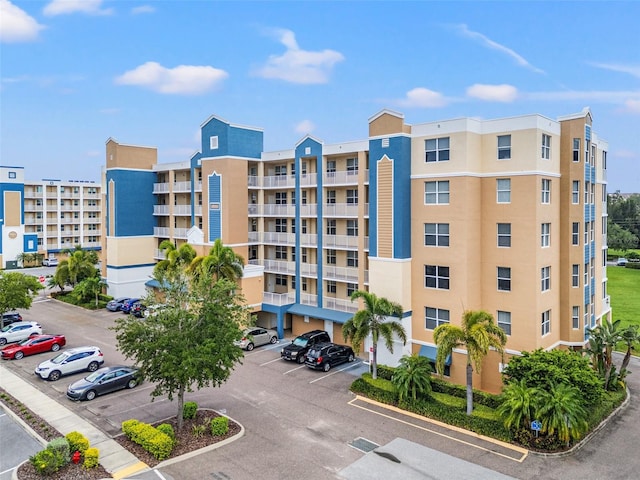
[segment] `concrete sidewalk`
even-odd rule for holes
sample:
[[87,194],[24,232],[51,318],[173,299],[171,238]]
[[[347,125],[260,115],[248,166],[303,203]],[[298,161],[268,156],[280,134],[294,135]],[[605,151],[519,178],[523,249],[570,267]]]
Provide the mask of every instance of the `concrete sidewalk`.
[[100,464],[116,479],[121,479],[141,471],[149,467],[114,440],[110,438],[97,428],[58,402],[52,399],[22,379],[0,364],[0,385],[10,394],[46,421],[63,435],[76,431],[82,434],[89,440],[91,447],[98,448]]

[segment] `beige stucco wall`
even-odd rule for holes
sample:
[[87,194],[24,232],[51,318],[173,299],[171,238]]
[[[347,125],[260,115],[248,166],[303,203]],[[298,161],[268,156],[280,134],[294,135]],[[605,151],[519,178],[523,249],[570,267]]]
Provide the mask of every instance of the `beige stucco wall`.
[[155,237],[107,237],[106,242],[109,255],[108,260],[109,266],[115,267],[119,266],[142,265],[155,263],[153,256],[155,252],[156,244]]
[[120,144],[113,139],[109,139],[106,144],[106,168],[151,169],[157,162],[157,149],[153,147],[149,147],[126,145]]

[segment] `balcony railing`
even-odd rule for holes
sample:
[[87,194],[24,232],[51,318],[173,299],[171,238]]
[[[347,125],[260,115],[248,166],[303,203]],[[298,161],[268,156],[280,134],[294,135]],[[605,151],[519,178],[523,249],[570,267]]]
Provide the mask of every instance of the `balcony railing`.
[[280,306],[295,303],[295,292],[290,292],[281,294],[270,292],[263,292],[263,303]]
[[358,269],[353,267],[338,267],[331,265],[323,265],[323,274],[324,278],[330,280],[334,280],[352,283],[358,283]]
[[323,173],[323,185],[338,185],[342,184],[349,185],[354,185],[358,183],[358,171],[356,170],[354,171],[339,171],[327,173]]
[[323,206],[323,217],[358,217],[358,204],[336,203],[328,203]]
[[358,311],[358,302],[351,302],[351,300],[341,299],[329,297],[324,296],[324,308],[341,311],[343,312],[354,313]]
[[189,181],[184,181],[180,182],[174,182],[173,185],[173,192],[190,192],[191,190],[191,182]]
[[153,186],[153,192],[154,194],[159,193],[169,193],[169,183],[154,183]]
[[188,228],[174,228],[173,230],[173,234],[174,238],[177,238],[186,239],[187,237]]
[[262,241],[259,243],[274,244],[280,244],[295,245],[295,234],[291,233],[267,232],[262,232]]
[[202,205],[195,205],[194,208],[194,214],[199,216],[202,215]]
[[301,293],[300,298],[300,303],[304,305],[312,306],[316,307],[318,303],[317,299],[317,295],[314,295],[305,293]]
[[312,278],[317,278],[317,266],[318,265],[309,263],[301,262],[300,265],[300,274],[305,277]]
[[156,249],[154,253],[154,259],[163,260],[167,257],[166,256],[163,250],[157,249]]
[[167,205],[154,205],[154,209],[153,214],[156,215],[169,215],[169,206]]
[[336,235],[323,235],[323,247],[328,248],[344,248],[357,249],[358,245],[358,236]]
[[186,215],[190,216],[191,214],[191,205],[174,205],[173,208],[173,214],[182,216]]
[[156,237],[169,238],[170,230],[168,227],[154,227],[154,236]]
[[295,262],[289,261],[280,260],[266,259],[263,264],[264,266],[265,272],[282,274],[295,275]]
[[317,245],[317,234],[301,234],[300,237],[302,246],[311,247],[316,247]]
[[295,185],[295,177],[288,175],[282,175],[278,176],[266,176],[261,178],[263,188],[293,188]]

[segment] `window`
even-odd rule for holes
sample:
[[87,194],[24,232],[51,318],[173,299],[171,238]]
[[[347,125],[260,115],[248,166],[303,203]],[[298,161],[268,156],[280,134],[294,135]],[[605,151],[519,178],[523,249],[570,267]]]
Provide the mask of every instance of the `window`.
[[550,332],[550,310],[546,310],[548,311],[543,312],[541,316],[541,329],[542,337]]
[[589,203],[589,191],[590,189],[589,182],[585,181],[584,199],[584,203],[587,204]]
[[449,247],[449,223],[426,223],[424,226],[424,242],[425,246],[438,246]]
[[579,162],[580,158],[580,138],[574,138],[573,141],[573,162]]
[[503,135],[497,137],[498,149],[498,160],[505,159],[511,159],[511,135]]
[[326,168],[326,173],[328,174],[332,174],[329,176],[333,176],[335,174],[336,170],[336,162],[333,160],[329,160],[331,161],[327,161]]
[[335,265],[336,263],[336,250],[334,249],[328,249],[327,252],[326,256],[327,258],[327,264],[330,265]]
[[579,287],[579,274],[580,276],[579,268],[579,264],[573,264],[572,267],[572,287]]
[[358,190],[356,189],[348,189],[346,192],[346,198],[347,204],[353,204],[357,205],[358,203]]
[[511,179],[497,179],[497,203],[510,203],[511,197],[510,198],[511,188]]
[[508,267],[497,267],[497,286],[499,291],[511,291],[511,269]]
[[430,288],[449,289],[450,278],[449,277],[449,267],[432,265],[425,265],[425,287]]
[[276,192],[275,197],[275,203],[278,204],[287,204],[287,192]]
[[606,170],[607,168],[607,153],[606,151],[602,151],[602,166],[603,170]]
[[426,153],[425,160],[427,162],[433,162],[448,161],[450,158],[449,141],[449,137],[442,137],[444,138],[430,139],[425,141],[425,149]]
[[8,178],[11,179],[16,179],[17,177],[16,172],[12,171],[8,172]]
[[214,150],[217,149],[218,149],[218,136],[211,136],[210,139],[210,149]]
[[497,321],[498,325],[507,335],[511,335],[511,312],[501,311],[497,311]]
[[329,219],[331,220],[327,220],[327,225],[326,234],[329,235],[336,235],[336,220],[334,219]]
[[585,245],[588,244],[589,238],[589,222],[585,222],[584,229],[584,243]]
[[429,307],[425,307],[425,325],[426,329],[430,330],[434,330],[438,326],[442,324],[449,324],[450,314],[449,310],[442,309]]
[[302,247],[301,252],[301,260],[303,263],[307,263],[307,258],[308,252],[306,247]]
[[572,183],[572,203],[575,204],[579,204],[580,196],[580,181],[574,180]]
[[275,276],[275,284],[281,286],[287,286],[287,281],[288,277],[285,275],[279,275],[279,274]]
[[546,266],[541,268],[541,291],[546,291],[550,290],[550,266]]
[[291,232],[295,234],[296,232],[296,226],[295,219],[292,218],[291,221]]
[[425,204],[449,204],[449,196],[450,192],[449,187],[449,181],[432,181],[430,182],[425,182]]
[[302,226],[301,229],[301,233],[303,234],[307,234],[307,221],[306,219],[302,219],[301,222]]
[[301,282],[303,291],[307,291],[308,287],[308,285],[307,278],[305,278],[303,277]]
[[354,175],[358,173],[358,158],[348,158],[347,161],[347,174],[350,175]]
[[580,327],[580,307],[578,306],[573,306],[572,309],[572,328],[575,329],[579,329]]
[[287,247],[285,246],[276,246],[275,249],[275,255],[276,259],[282,260],[286,260],[287,258]]
[[358,267],[358,252],[356,251],[347,251],[347,266],[350,267]]
[[327,199],[326,203],[329,204],[335,204],[336,202],[336,191],[334,190],[328,190],[327,193]]
[[585,263],[584,266],[584,285],[586,285],[588,284],[589,270],[589,263]]
[[330,280],[328,281],[327,282],[327,293],[330,293],[335,294],[337,289],[336,288],[336,282],[331,280]]
[[548,204],[550,203],[551,181],[550,179],[542,179],[541,188],[541,203],[544,204]]
[[579,222],[573,222],[572,227],[572,245],[579,245]]
[[511,247],[511,223],[497,223],[497,241],[498,247]]
[[541,225],[541,246],[544,247],[549,247],[550,245],[550,223],[544,223],[542,224]]
[[353,283],[347,283],[347,296],[349,297],[358,289],[358,285]]
[[287,174],[287,165],[279,165],[275,166],[275,176],[286,176]]
[[277,218],[276,221],[275,227],[275,231],[279,233],[286,233],[287,231],[287,219],[281,218]]
[[551,136],[546,134],[542,134],[542,143],[541,148],[542,158],[545,159],[550,159],[551,137]]
[[355,220],[347,220],[347,236],[358,236],[358,220],[353,219]]

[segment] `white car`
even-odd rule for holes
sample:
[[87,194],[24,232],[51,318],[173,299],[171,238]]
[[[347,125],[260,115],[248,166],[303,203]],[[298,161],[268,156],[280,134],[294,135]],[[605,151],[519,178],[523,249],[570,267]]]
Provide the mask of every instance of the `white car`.
[[50,360],[40,363],[36,368],[34,373],[44,380],[57,381],[62,375],[66,375],[82,371],[86,371],[95,372],[104,362],[103,354],[97,346],[85,346],[65,350]]
[[147,317],[152,317],[156,316],[159,312],[165,308],[166,308],[166,305],[162,304],[155,304],[147,307],[144,311],[143,316],[149,318]]
[[58,266],[58,259],[56,258],[47,258],[42,261],[42,265],[45,266],[53,267],[54,266]]
[[2,328],[0,331],[0,345],[17,342],[24,340],[35,334],[39,335],[42,334],[42,329],[39,323],[35,322],[16,322]]
[[276,331],[259,327],[252,328],[244,329],[242,340],[234,342],[234,344],[250,352],[255,347],[270,343],[273,344],[277,343],[278,339],[278,335]]

